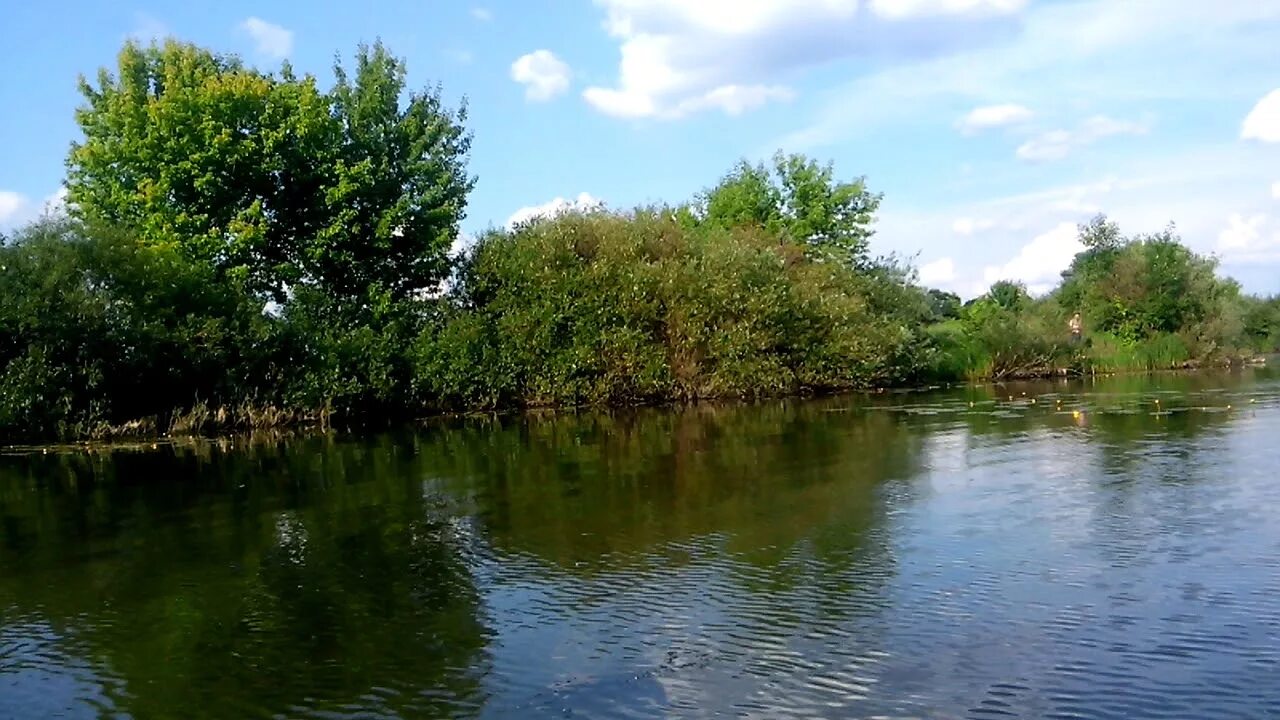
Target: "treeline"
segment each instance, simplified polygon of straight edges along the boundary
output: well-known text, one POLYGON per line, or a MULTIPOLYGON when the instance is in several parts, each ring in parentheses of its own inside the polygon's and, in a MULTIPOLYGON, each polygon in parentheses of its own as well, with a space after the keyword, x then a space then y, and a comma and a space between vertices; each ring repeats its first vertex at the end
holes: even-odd
POLYGON ((971 302, 919 286, 907 262, 872 255, 869 245, 880 197, 859 180, 840 181, 829 165, 781 153, 768 164, 741 163, 697 197, 679 205, 571 214, 484 233, 461 256, 450 255, 474 180, 466 171, 470 144, 465 107, 447 107, 438 88, 407 92, 404 64, 380 45, 359 47, 350 70, 339 63, 329 91, 286 66, 272 74, 190 45, 170 41, 160 46, 125 45, 115 70, 80 84, 85 100, 77 115, 84 136, 68 153, 68 212, 18 230, 0 246, 0 437, 10 441, 103 436, 119 433, 211 432, 299 422, 380 421, 438 412, 587 404, 624 404, 833 391, 963 378, 1152 367, 1221 360, 1275 347, 1280 339, 1280 303, 1247 297, 1169 232, 1126 239, 1103 218, 1081 229, 1086 246, 1053 294, 1037 300, 1010 282, 971 302), (1078 310, 1084 317, 1086 342, 1070 344, 1065 319, 1078 310))
POLYGON ((1218 277, 1216 260, 1188 250, 1171 226, 1154 234, 1123 236, 1118 226, 1101 215, 1080 228, 1080 242, 1086 249, 1076 256, 1057 287, 1042 298, 1032 298, 1023 285, 1007 281, 996 282, 986 294, 962 305, 956 296, 929 290, 936 321, 928 328, 929 343, 935 350, 929 375, 942 378, 994 379, 1062 373, 1089 373, 1183 368, 1237 362, 1280 348, 1280 297, 1265 299, 1243 294, 1235 281, 1218 277), (1067 320, 1079 312, 1083 330, 1079 343, 1071 343, 1067 320))

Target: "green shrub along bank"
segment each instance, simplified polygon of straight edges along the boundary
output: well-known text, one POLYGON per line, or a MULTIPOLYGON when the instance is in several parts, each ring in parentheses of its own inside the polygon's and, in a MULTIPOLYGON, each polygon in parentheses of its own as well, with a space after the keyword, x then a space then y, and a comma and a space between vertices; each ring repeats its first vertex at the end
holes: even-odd
POLYGON ((461 256, 450 256, 474 181, 466 171, 470 143, 465 108, 449 109, 437 89, 407 91, 404 65, 380 45, 361 47, 327 92, 310 76, 252 70, 235 58, 173 41, 154 46, 125 45, 116 67, 80 84, 86 100, 76 115, 84 136, 68 152, 68 212, 36 222, 0 239, 0 438, 13 442, 141 434, 225 432, 299 423, 383 422, 441 412, 591 404, 631 404, 837 391, 936 381, 1165 368, 1235 359, 1280 345, 1280 301, 1246 296, 1171 231, 1127 238, 1103 217, 1081 228, 1082 251, 1052 293, 1036 298, 1015 282, 1000 282, 976 300, 918 286, 909 263, 870 252, 880 195, 806 157, 780 154, 765 164, 740 163, 702 194, 676 205, 570 214, 483 233, 461 256), (1084 338, 1073 343, 1066 321, 1080 312, 1084 338))
POLYGON ((1124 236, 1115 224, 1100 216, 1080 227, 1080 240, 1086 249, 1076 256, 1057 287, 1042 298, 1032 298, 1020 284, 997 281, 986 294, 961 306, 958 299, 935 301, 935 317, 942 319, 927 329, 935 353, 929 374, 936 378, 996 379, 1015 376, 1162 370, 1236 361, 1280 348, 1280 298, 1262 299, 1242 294, 1237 282, 1217 276, 1215 260, 1190 251, 1170 227, 1151 235, 1124 236), (1079 312, 1084 332, 1077 343, 1072 342, 1067 319, 1079 312))
POLYGON ((836 390, 908 381, 916 372, 914 356, 919 339, 919 319, 876 310, 874 295, 898 290, 888 281, 838 262, 815 262, 789 237, 748 225, 730 226, 681 220, 679 215, 663 209, 569 216, 483 236, 462 267, 458 285, 438 328, 419 336, 414 353, 419 394, 455 408, 646 402, 836 390))

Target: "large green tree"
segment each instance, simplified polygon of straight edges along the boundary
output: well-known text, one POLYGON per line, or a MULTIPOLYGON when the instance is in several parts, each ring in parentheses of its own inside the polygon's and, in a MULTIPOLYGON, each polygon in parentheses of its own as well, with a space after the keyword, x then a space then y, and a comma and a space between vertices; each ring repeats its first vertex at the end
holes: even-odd
POLYGON ((239 59, 171 40, 148 48, 129 42, 120 53, 116 73, 101 69, 96 84, 81 79, 85 102, 76 115, 85 137, 73 145, 68 160, 69 202, 80 216, 139 231, 149 242, 176 244, 185 254, 282 302, 295 284, 315 287, 335 297, 363 300, 373 293, 405 297, 434 286, 447 274, 447 250, 458 229, 473 181, 465 172, 471 137, 464 129, 465 109, 447 109, 438 88, 405 95, 405 65, 379 44, 359 47, 353 72, 336 66, 337 85, 327 94, 318 89, 314 76, 297 77, 287 64, 275 74, 246 67, 239 59))
POLYGON ((769 166, 741 161, 715 186, 701 195, 699 209, 704 222, 726 228, 754 225, 778 233, 803 246, 815 259, 832 259, 862 268, 870 264, 869 241, 874 232, 871 226, 882 195, 868 191, 864 178, 842 181, 836 179, 832 165, 824 165, 804 156, 778 152, 769 166))

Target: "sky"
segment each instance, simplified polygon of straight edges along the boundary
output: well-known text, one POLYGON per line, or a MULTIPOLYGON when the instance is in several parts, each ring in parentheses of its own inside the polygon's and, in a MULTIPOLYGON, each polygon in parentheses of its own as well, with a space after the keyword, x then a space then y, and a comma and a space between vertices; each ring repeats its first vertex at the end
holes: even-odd
POLYGON ((11 3, 0 16, 0 230, 30 220, 59 199, 68 144, 76 139, 77 76, 111 65, 123 42, 175 36, 273 70, 284 60, 330 84, 334 54, 349 58, 358 43, 380 39, 407 62, 412 87, 440 84, 451 103, 467 100, 474 139, 470 168, 478 179, 463 229, 469 235, 531 215, 587 205, 623 209, 646 203, 684 201, 713 183, 738 160, 765 161, 776 151, 801 152, 833 165, 840 178, 860 177, 884 196, 872 249, 913 259, 923 283, 973 297, 1001 278, 1024 282, 1036 293, 1050 289, 1077 250, 1076 225, 1103 211, 1130 233, 1157 232, 1172 223, 1191 248, 1220 257, 1222 270, 1255 293, 1280 293, 1280 0, 782 0, 399 0, 328 4, 227 0, 216 3, 111 3, 71 0, 59 3, 11 3))

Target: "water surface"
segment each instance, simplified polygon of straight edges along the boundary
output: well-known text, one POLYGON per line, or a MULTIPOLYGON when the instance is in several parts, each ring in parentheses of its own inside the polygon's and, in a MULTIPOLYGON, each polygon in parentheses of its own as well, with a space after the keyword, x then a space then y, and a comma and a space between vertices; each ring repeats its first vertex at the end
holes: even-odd
POLYGON ((1233 718, 1280 715, 1280 372, 1256 371, 1023 384, 725 407, 477 420, 372 437, 329 435, 0 454, 0 717, 135 718, 632 717, 1233 718))

